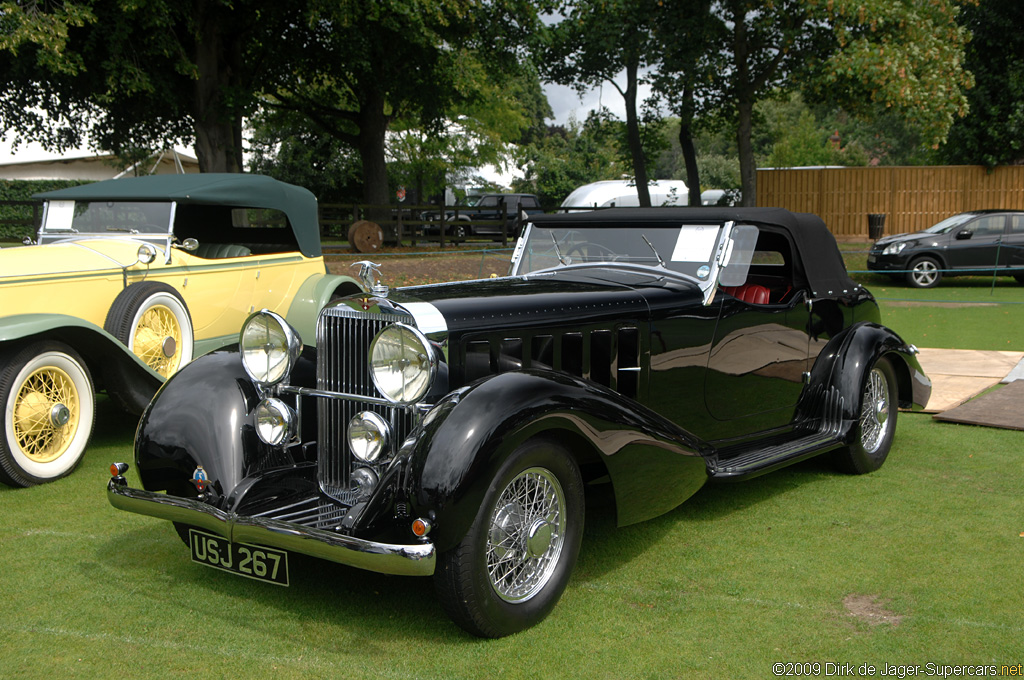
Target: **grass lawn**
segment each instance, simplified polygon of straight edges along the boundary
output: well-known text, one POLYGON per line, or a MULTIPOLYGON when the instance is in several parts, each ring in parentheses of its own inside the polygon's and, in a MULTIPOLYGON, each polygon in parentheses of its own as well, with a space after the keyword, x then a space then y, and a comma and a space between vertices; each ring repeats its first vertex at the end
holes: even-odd
MULTIPOLYGON (((0 678, 200 677, 377 678, 771 678, 773 662, 816 662, 862 666, 946 664, 1021 664, 1024 533, 1024 434, 1017 432, 940 423, 923 414, 900 414, 894 449, 882 470, 859 478, 833 472, 825 460, 813 460, 745 483, 707 486, 677 510, 644 524, 618 529, 603 498, 590 497, 586 533, 577 570, 553 615, 532 630, 498 641, 475 640, 451 624, 436 602, 430 580, 381 576, 293 554, 289 589, 264 585, 194 564, 169 523, 111 509, 103 493, 109 462, 130 459, 134 423, 102 399, 92 445, 81 467, 68 479, 31 489, 0 489, 0 678)), ((915 291, 885 281, 867 282, 883 304, 883 320, 918 346, 1024 350, 1024 286, 1001 279, 993 292, 978 283, 915 291)))

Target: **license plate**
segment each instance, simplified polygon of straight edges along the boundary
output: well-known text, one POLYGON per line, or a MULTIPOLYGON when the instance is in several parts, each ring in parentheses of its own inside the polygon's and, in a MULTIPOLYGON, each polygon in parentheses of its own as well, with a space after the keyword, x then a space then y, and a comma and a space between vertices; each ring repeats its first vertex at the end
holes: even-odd
POLYGON ((191 556, 193 561, 208 566, 257 580, 284 586, 289 586, 287 552, 272 548, 241 543, 232 543, 222 537, 193 529, 189 529, 191 556))
POLYGON ((868 264, 872 264, 876 262, 876 257, 873 255, 869 255, 867 259, 868 264))

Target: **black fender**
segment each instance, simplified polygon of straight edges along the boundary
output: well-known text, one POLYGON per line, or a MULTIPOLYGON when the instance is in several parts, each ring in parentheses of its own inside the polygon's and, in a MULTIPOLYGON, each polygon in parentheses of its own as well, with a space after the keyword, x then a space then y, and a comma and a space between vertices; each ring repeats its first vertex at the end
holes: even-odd
POLYGON ((243 478, 251 456, 257 455, 262 448, 249 416, 260 398, 255 386, 244 372, 237 348, 213 352, 195 359, 169 378, 143 413, 135 437, 135 463, 144 488, 150 491, 165 490, 176 495, 197 495, 190 481, 198 465, 203 467, 214 491, 222 497, 231 493, 243 478))
POLYGON ((430 537, 440 551, 454 547, 465 535, 498 468, 520 444, 535 437, 552 437, 567 447, 579 463, 599 460, 604 464, 614 490, 619 525, 643 521, 673 509, 698 490, 708 477, 698 440, 647 408, 602 386, 559 373, 535 370, 498 374, 448 394, 427 413, 422 424, 403 445, 400 455, 409 459, 407 486, 413 516, 428 517, 436 526, 430 537))
POLYGON ((859 418, 865 373, 883 356, 890 360, 897 377, 899 407, 921 411, 926 405, 931 393, 931 383, 923 371, 916 357, 916 351, 891 329, 873 322, 859 322, 833 337, 817 358, 810 372, 810 378, 801 407, 807 417, 813 417, 812 410, 827 401, 841 405, 837 414, 844 422, 844 431, 840 433, 846 438, 852 435, 853 425, 859 418), (831 392, 834 397, 831 401, 822 399, 822 395, 831 392))

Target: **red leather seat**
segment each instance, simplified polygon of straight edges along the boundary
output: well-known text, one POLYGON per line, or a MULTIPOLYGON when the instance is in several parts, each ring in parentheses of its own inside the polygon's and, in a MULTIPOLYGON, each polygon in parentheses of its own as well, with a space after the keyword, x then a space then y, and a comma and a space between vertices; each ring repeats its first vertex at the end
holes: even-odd
POLYGON ((734 287, 723 287, 723 290, 734 297, 750 304, 756 304, 761 305, 769 303, 770 291, 764 286, 748 283, 742 286, 734 287))

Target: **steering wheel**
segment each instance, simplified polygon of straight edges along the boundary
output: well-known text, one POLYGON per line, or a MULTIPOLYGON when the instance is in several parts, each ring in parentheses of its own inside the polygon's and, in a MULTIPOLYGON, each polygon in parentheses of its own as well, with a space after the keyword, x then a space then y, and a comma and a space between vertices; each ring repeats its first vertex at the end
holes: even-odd
POLYGON ((593 261, 597 261, 596 257, 602 260, 613 261, 619 259, 620 255, 611 249, 601 244, 590 242, 576 243, 565 253, 565 257, 574 259, 579 258, 582 262, 593 261), (586 249, 586 254, 583 253, 586 249))

